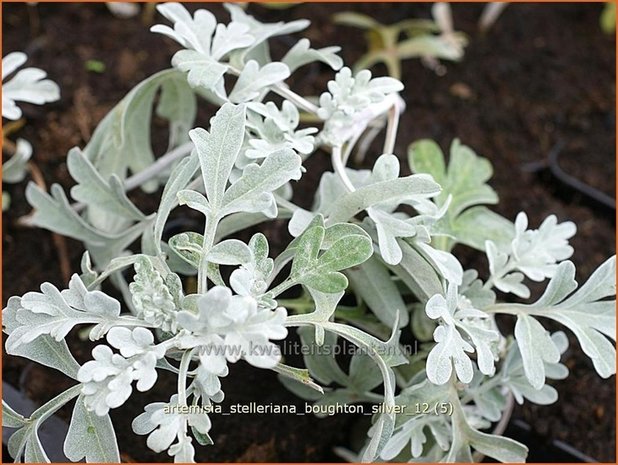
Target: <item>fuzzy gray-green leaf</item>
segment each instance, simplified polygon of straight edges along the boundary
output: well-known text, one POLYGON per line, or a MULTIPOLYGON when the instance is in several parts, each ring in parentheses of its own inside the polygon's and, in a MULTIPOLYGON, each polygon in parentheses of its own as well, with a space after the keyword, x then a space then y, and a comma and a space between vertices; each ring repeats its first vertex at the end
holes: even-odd
POLYGON ((244 137, 245 125, 245 109, 243 105, 237 106, 225 103, 211 120, 210 133, 200 128, 192 130, 190 136, 195 145, 201 168, 207 199, 213 214, 217 214, 222 206, 223 198, 231 171, 237 158, 244 137))
POLYGON ((83 401, 83 397, 81 394, 76 401, 68 432, 64 444, 64 453, 70 460, 77 462, 85 458, 87 463, 120 463, 120 456, 113 426, 109 415, 97 416, 94 412, 88 411, 83 401))
POLYGON ((420 199, 430 198, 436 195, 440 192, 440 187, 430 176, 422 174, 423 175, 414 175, 397 179, 379 182, 362 187, 353 192, 344 195, 331 206, 325 213, 329 223, 345 222, 360 212, 376 204, 383 202, 394 202, 406 200, 416 197, 420 199))
POLYGON ((187 186, 195 174, 199 166, 197 155, 193 151, 191 155, 180 161, 172 171, 164 188, 154 226, 154 239, 155 245, 160 253, 161 239, 165 225, 171 211, 178 204, 177 194, 187 186))
POLYGON ((388 327, 392 327, 399 314, 400 327, 407 325, 409 320, 408 311, 399 291, 392 278, 386 266, 375 257, 370 257, 367 261, 356 267, 348 269, 345 273, 350 281, 351 286, 356 294, 361 297, 375 315, 388 327))
POLYGON ((140 221, 144 220, 145 216, 127 197, 120 179, 115 174, 110 177, 109 181, 105 181, 92 164, 83 154, 79 148, 72 148, 67 155, 67 166, 70 174, 77 183, 71 190, 71 195, 75 200, 83 202, 89 207, 93 207, 115 215, 121 216, 129 220, 140 221))
POLYGON ((358 265, 368 259, 373 254, 373 247, 369 238, 360 235, 356 236, 350 236, 344 240, 337 241, 321 255, 317 256, 324 238, 325 230, 320 226, 315 226, 304 233, 299 243, 296 255, 294 259, 291 275, 292 279, 299 283, 322 292, 330 293, 339 292, 347 287, 348 281, 339 271, 358 265))

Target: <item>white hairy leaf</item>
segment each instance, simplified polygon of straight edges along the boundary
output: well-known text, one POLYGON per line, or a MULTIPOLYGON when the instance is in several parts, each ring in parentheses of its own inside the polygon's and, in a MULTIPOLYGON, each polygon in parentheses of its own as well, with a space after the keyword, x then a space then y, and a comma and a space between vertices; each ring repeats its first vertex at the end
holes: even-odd
POLYGON ((353 77, 350 68, 344 67, 336 74, 335 80, 328 82, 328 92, 324 92, 320 97, 318 115, 325 121, 323 130, 320 136, 322 141, 334 146, 341 145, 363 131, 372 119, 382 115, 388 108, 383 108, 380 104, 384 102, 387 95, 401 91, 403 87, 402 83, 396 79, 389 77, 380 77, 372 79, 371 72, 367 70, 361 70, 353 77))
POLYGON ((496 288, 504 292, 509 292, 524 298, 529 297, 530 293, 528 288, 522 281, 525 276, 534 281, 542 281, 553 276, 557 269, 558 263, 570 257, 574 250, 568 243, 568 239, 574 235, 576 230, 575 224, 569 221, 559 224, 555 215, 551 215, 544 220, 538 230, 527 230, 528 222, 526 214, 522 212, 516 217, 512 242, 499 248, 493 241, 486 241, 486 249, 491 275, 491 279, 496 288))
POLYGON ((439 319, 440 323, 434 332, 434 339, 437 343, 428 356, 426 369, 428 379, 435 384, 444 384, 449 381, 454 368, 458 379, 464 383, 471 383, 473 375, 473 364, 466 352, 470 353, 476 351, 479 369, 486 375, 493 375, 495 371, 494 358, 491 348, 492 344, 499 339, 499 335, 495 330, 482 327, 480 321, 489 318, 488 314, 472 307, 470 302, 459 295, 457 285, 449 282, 446 298, 440 294, 435 295, 427 302, 425 311, 428 317, 435 320, 439 319))
POLYGON ((110 409, 119 407, 132 395, 132 381, 137 381, 136 388, 142 392, 151 389, 157 378, 156 364, 165 355, 165 347, 153 345, 154 339, 150 331, 139 327, 132 330, 118 327, 111 330, 108 335, 108 342, 114 347, 131 355, 126 357, 115 353, 106 345, 98 345, 92 350, 93 360, 86 362, 80 369, 78 373, 78 379, 82 384, 82 393, 86 409, 95 413, 99 416, 105 416, 110 409))
POLYGON ((175 462, 185 463, 194 461, 194 449, 191 443, 191 439, 187 434, 187 426, 206 436, 212 427, 209 417, 204 413, 196 413, 188 410, 184 411, 183 406, 178 399, 178 395, 173 395, 168 403, 159 402, 150 404, 145 407, 145 411, 133 420, 132 427, 135 433, 141 435, 148 435, 147 444, 149 448, 156 452, 168 451, 169 455, 174 457, 175 462))
POLYGON ((195 146, 200 164, 209 208, 214 213, 219 212, 223 204, 223 196, 225 192, 229 177, 239 152, 243 140, 245 124, 245 109, 244 105, 236 106, 226 103, 210 121, 211 126, 210 133, 202 129, 194 129, 189 133, 195 146))
MULTIPOLYGON (((290 148, 301 154, 309 154, 313 152, 315 144, 313 134, 317 132, 317 128, 306 128, 297 130, 300 120, 298 108, 288 101, 284 99, 280 111, 273 102, 262 103, 252 102, 248 104, 249 111, 247 117, 247 128, 249 136, 249 147, 245 153, 247 161, 266 158, 271 154, 282 149, 290 148)), ((239 166, 238 160, 236 165, 240 168, 245 166, 239 166)))
POLYGON ((48 335, 58 341, 62 341, 75 325, 84 324, 95 324, 90 333, 91 339, 97 339, 101 337, 118 321, 120 313, 120 303, 116 300, 99 291, 88 291, 76 273, 71 279, 68 289, 61 292, 56 287, 49 283, 41 284, 41 292, 29 292, 18 300, 14 300, 14 305, 6 307, 2 314, 14 313, 13 317, 20 324, 12 330, 7 343, 7 350, 16 350, 21 346, 32 342, 41 336, 48 335))
POLYGON ((9 54, 2 59, 2 116, 11 120, 17 120, 22 116, 22 112, 15 102, 26 102, 40 105, 46 103, 55 101, 60 98, 60 91, 58 85, 49 79, 45 79, 47 75, 45 71, 37 68, 26 68, 19 71, 11 78, 5 82, 5 78, 11 75, 27 61, 27 55, 21 52, 14 52, 9 54))
POLYGON ((31 157, 33 151, 32 146, 28 141, 21 139, 17 139, 15 152, 6 162, 2 164, 2 182, 11 183, 17 183, 22 181, 26 177, 27 169, 27 164, 31 157))
MULTIPOLYGON (((558 393, 554 387, 544 383, 546 378, 558 380, 568 377, 569 371, 567 367, 559 363, 551 363, 543 360, 543 382, 539 388, 532 385, 524 367, 523 352, 519 347, 519 343, 515 342, 510 347, 503 366, 502 371, 505 374, 506 384, 519 404, 523 404, 524 398, 539 405, 546 405, 554 403, 558 398, 558 393)), ((569 344, 567 336, 562 332, 556 332, 551 335, 551 343, 555 346, 561 355, 565 352, 569 344)))
POLYGON ((225 360, 234 363, 242 358, 252 365, 262 368, 273 368, 280 360, 280 351, 270 340, 284 339, 288 333, 284 325, 287 313, 281 306, 273 311, 258 307, 257 301, 253 297, 233 295, 229 289, 221 286, 217 286, 197 298, 197 312, 183 311, 178 313, 177 320, 180 326, 192 334, 181 338, 182 347, 221 346, 220 354, 214 350, 210 357, 218 359, 218 363, 225 364, 225 360))
POLYGON ((320 61, 328 65, 335 71, 339 70, 343 65, 343 60, 337 54, 341 48, 339 47, 328 47, 320 49, 314 49, 310 47, 310 41, 304 37, 296 43, 286 54, 281 61, 288 66, 291 73, 297 69, 309 63, 320 61))
POLYGON ((134 281, 129 285, 132 301, 137 312, 137 316, 147 322, 167 332, 175 332, 177 328, 176 319, 176 303, 173 295, 163 277, 153 266, 151 261, 145 258, 138 260, 135 264, 135 272, 134 281))
POLYGON ((544 371, 538 360, 556 362, 557 347, 552 348, 547 336, 541 337, 541 325, 537 322, 533 323, 529 321, 539 317, 549 318, 568 327, 578 339, 585 354, 590 357, 598 374, 605 379, 616 371, 615 348, 610 339, 615 341, 615 324, 616 318, 615 309, 615 255, 602 264, 578 291, 575 279, 575 267, 571 261, 562 262, 557 268, 545 292, 538 301, 532 304, 498 304, 493 307, 498 312, 504 311, 518 315, 519 330, 516 335, 524 348, 520 348, 527 377, 534 387, 539 388, 544 383, 544 371))
POLYGON ((229 96, 229 100, 234 103, 248 102, 259 96, 261 91, 269 86, 282 82, 290 75, 290 71, 286 64, 277 62, 265 64, 262 68, 255 60, 250 60, 245 66, 240 74, 236 83, 229 96))

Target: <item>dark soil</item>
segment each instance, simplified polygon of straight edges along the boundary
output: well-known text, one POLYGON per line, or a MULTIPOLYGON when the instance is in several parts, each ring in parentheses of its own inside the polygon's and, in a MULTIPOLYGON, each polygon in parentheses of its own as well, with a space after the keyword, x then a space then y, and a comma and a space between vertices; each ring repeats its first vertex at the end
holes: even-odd
MULTIPOLYGON (((397 151, 404 160, 408 143, 425 137, 434 138, 446 149, 455 136, 493 162, 495 172, 492 184, 502 200, 495 210, 511 219, 523 209, 534 227, 551 212, 561 220, 572 220, 578 225, 573 258, 581 281, 615 251, 615 214, 561 184, 547 172, 529 173, 526 164, 545 161, 556 144, 562 144, 560 164, 565 171, 613 197, 615 192, 615 37, 603 35, 598 25, 601 4, 511 4, 486 37, 475 32, 480 5, 454 4, 455 27, 469 34, 471 42, 461 63, 447 63, 447 75, 438 77, 416 60, 403 63, 404 97, 408 106, 401 123, 397 151)), ((35 148, 34 160, 48 184, 58 182, 67 188, 72 184, 64 160, 69 148, 85 145, 100 118, 140 80, 166 67, 177 46, 167 39, 151 34, 139 18, 124 20, 113 17, 102 4, 40 4, 35 8, 20 4, 3 4, 3 55, 21 49, 29 54, 29 64, 43 68, 62 88, 62 100, 44 107, 26 106, 27 125, 15 135, 30 140, 35 148), (100 74, 86 70, 87 60, 101 60, 106 70, 100 74)), ((313 416, 258 415, 213 417, 215 446, 199 449, 198 461, 337 461, 331 448, 348 443, 354 419, 348 415, 319 421, 313 416)), ((516 408, 514 416, 528 421, 536 434, 564 441, 600 461, 615 460, 615 378, 600 380, 573 337, 566 362, 573 372, 567 381, 555 383, 561 398, 554 406, 540 407, 528 404, 516 408)), ((49 232, 20 228, 15 221, 30 210, 23 196, 25 183, 2 186, 11 194, 12 208, 3 215, 3 301, 37 288, 45 280, 64 288, 56 247, 49 232)), ((383 23, 430 15, 427 4, 303 4, 280 12, 252 4, 250 10, 261 19, 269 21, 308 18, 313 21, 307 35, 315 46, 341 45, 346 63, 352 63, 364 52, 364 41, 358 31, 333 25, 331 15, 337 11, 354 10, 367 13, 383 23)), ((279 384, 274 373, 259 371, 239 362, 224 381, 227 403, 294 403, 304 405, 279 384)), ((157 388, 112 413, 125 460, 138 462, 166 460, 145 448, 145 439, 134 437, 129 424, 147 402, 164 400, 174 389, 173 380, 163 374, 157 388)), ((34 401, 44 402, 71 384, 57 372, 5 355, 3 379, 23 389, 34 401)), ((295 85, 308 93, 318 92, 333 73, 316 65, 300 73, 295 85)), ((73 339, 70 346, 80 361, 88 359, 92 344, 73 339)), ((296 200, 305 205, 310 203, 309 190, 317 175, 301 182, 296 200)), ((82 247, 69 239, 68 253, 73 269, 77 269, 82 247)), ((461 249, 468 266, 486 267, 475 255, 461 249)), ((328 163, 318 155, 310 162, 313 169, 327 169, 328 163)), ((220 5, 210 5, 220 18, 227 18, 220 5)), ((157 140, 164 140, 164 126, 159 126, 157 140)), ((200 114, 200 124, 206 123, 209 113, 200 114)), ((282 236, 269 229, 271 241, 282 236)), ((280 44, 292 44, 291 39, 281 39, 280 44)))

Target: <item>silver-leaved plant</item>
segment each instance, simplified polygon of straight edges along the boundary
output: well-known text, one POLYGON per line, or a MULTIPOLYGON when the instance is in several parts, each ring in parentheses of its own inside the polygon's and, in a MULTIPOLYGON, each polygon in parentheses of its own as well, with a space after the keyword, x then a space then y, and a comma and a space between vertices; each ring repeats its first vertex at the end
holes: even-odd
MULTIPOLYGON (((491 427, 506 416, 513 401, 551 404, 558 396, 546 379, 564 379, 569 371, 559 362, 569 343, 563 332, 550 333, 543 325, 552 319, 573 333, 602 378, 615 374, 615 257, 609 258, 578 289, 568 241, 575 233, 575 224, 551 216, 533 230, 523 212, 512 222, 487 208, 499 199, 488 183, 492 165, 455 139, 448 160, 435 142, 423 140, 411 144, 406 162, 412 174, 402 175, 401 159, 394 152, 403 85, 398 80, 344 67, 336 46, 317 50, 302 38, 278 60, 271 59, 269 38, 306 29, 308 21, 263 24, 235 5, 227 5, 232 21, 221 25, 206 9, 191 13, 174 3, 156 7, 172 24, 152 27, 181 45, 171 66, 140 83, 102 120, 87 146, 70 150, 66 165, 75 182, 69 195, 57 184, 47 193, 31 182, 25 193, 34 210, 29 223, 80 240, 86 249, 80 268, 63 290, 44 282, 39 290, 10 298, 3 312, 6 351, 61 371, 76 383, 26 418, 4 404, 3 426, 16 429, 7 446, 15 461, 49 462, 37 432, 41 424, 65 404, 76 401, 63 452, 71 461, 118 462, 120 457, 109 413, 135 394, 154 388, 161 369, 178 376, 177 393, 149 405, 133 421, 133 429, 154 452, 166 453, 177 462, 194 462, 196 445, 213 444, 218 420, 208 409, 224 399, 221 381, 241 359, 257 368, 276 371, 287 388, 317 405, 363 402, 377 406, 365 444, 358 450, 338 449, 345 459, 369 461, 469 461, 483 455, 501 461, 524 462, 528 448, 491 427), (305 174, 304 161, 318 151, 331 152, 332 171, 323 172, 310 210, 293 203, 294 184, 305 174), (317 60, 337 72, 319 98, 304 97, 291 90, 284 81, 301 67, 317 60), (385 127, 385 144, 370 170, 347 168, 351 153, 365 134, 385 127), (285 223, 293 240, 276 244, 280 254, 272 257, 268 236, 256 231, 247 243, 232 236, 272 220, 285 223), (180 205, 196 210, 204 219, 204 230, 164 235, 167 222, 180 205), (297 330, 304 345, 330 350, 304 352, 305 369, 286 365, 279 342, 297 330), (74 359, 64 338, 78 327, 87 328, 90 339, 97 342, 90 361, 81 365, 74 359), (484 283, 476 270, 465 270, 451 250, 459 243, 487 255, 484 283), (165 154, 154 155, 150 131, 153 109, 170 124, 169 146, 165 154), (540 282, 549 279, 544 295, 531 303, 500 302, 495 291, 529 299, 527 280, 540 282), (142 211, 126 194, 136 187, 161 198, 155 212, 142 211), (331 350, 343 340, 359 349, 345 370, 331 350), (218 107, 207 128, 193 128, 198 104, 218 107), (497 314, 515 315, 514 337, 503 332, 495 322, 497 314), (421 344, 419 352, 406 351, 400 335, 409 330, 421 344), (318 127, 301 126, 301 114, 310 114, 318 127), (107 280, 118 290, 111 296, 107 280)), ((19 116, 10 101, 9 116, 19 116)))
MULTIPOLYGON (((57 100, 61 97, 58 85, 50 79, 46 79, 47 73, 40 69, 32 67, 18 70, 27 60, 27 55, 22 52, 13 52, 2 58, 2 117, 12 121, 19 120, 22 116, 22 111, 16 102, 25 102, 39 105, 57 100)), ((27 140, 20 138, 16 141, 14 152, 8 160, 2 164, 2 183, 19 183, 26 177, 28 169, 27 165, 33 153, 33 147, 27 140)), ((2 196, 2 211, 6 210, 10 204, 10 195, 3 191, 2 196)))

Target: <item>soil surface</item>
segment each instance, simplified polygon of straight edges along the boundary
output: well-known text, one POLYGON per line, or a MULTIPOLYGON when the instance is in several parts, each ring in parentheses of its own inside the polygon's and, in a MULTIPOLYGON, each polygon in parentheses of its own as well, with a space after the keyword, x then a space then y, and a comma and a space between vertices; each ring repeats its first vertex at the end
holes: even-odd
MULTIPOLYGON (((477 34, 476 22, 480 14, 480 5, 454 4, 455 28, 469 34, 470 42, 462 63, 446 63, 447 74, 440 77, 416 60, 403 62, 406 109, 400 125, 397 152, 404 160, 408 143, 421 138, 434 138, 446 149, 455 136, 492 161, 495 173, 491 183, 502 200, 495 210, 511 219, 520 211, 527 211, 531 226, 537 226, 548 214, 556 214, 560 220, 573 220, 579 227, 573 242, 579 281, 584 279, 615 250, 615 212, 562 184, 546 170, 530 173, 530 167, 546 164, 553 149, 560 150, 559 166, 568 173, 615 198, 615 37, 603 35, 598 25, 602 4, 511 4, 488 34, 477 34)), ((30 56, 28 64, 42 68, 61 86, 62 100, 42 107, 23 106, 27 125, 9 137, 25 137, 35 148, 33 160, 47 183, 57 182, 67 188, 72 184, 65 165, 66 152, 75 145, 84 146, 99 120, 136 84, 156 71, 167 68, 177 44, 149 32, 142 18, 120 19, 112 16, 102 4, 3 4, 3 55, 22 49, 30 56), (104 72, 88 71, 88 61, 104 65, 104 72)), ((320 420, 310 415, 232 415, 213 418, 215 446, 199 448, 198 461, 334 461, 333 447, 348 444, 356 418, 346 415, 320 420)), ((572 376, 555 384, 561 398, 553 406, 539 407, 529 404, 517 406, 513 416, 527 421, 536 435, 564 441, 601 462, 615 460, 615 378, 600 380, 573 337, 566 358, 572 376)), ((21 228, 15 221, 29 211, 22 184, 2 186, 12 197, 12 207, 3 217, 3 299, 37 289, 44 280, 64 288, 57 247, 50 232, 21 228)), ((333 25, 331 14, 351 10, 363 12, 386 24, 412 17, 430 17, 428 4, 302 4, 286 10, 272 10, 253 4, 249 11, 265 22, 306 18, 313 22, 307 34, 314 46, 341 45, 345 63, 354 63, 366 49, 361 35, 354 29, 333 25)), ((239 362, 224 381, 226 403, 294 403, 302 409, 304 404, 280 385, 274 373, 259 371, 239 362)), ((129 424, 146 403, 163 400, 174 390, 174 380, 163 373, 157 388, 112 412, 124 460, 136 462, 168 460, 145 447, 145 438, 135 438, 129 424)), ((4 379, 42 403, 72 384, 62 375, 24 360, 4 356, 4 379)), ((295 78, 294 88, 308 94, 320 92, 333 73, 320 66, 312 66, 295 78)), ((301 181, 295 200, 304 205, 311 204, 310 192, 320 173, 301 181)), ((73 337, 69 344, 80 362, 87 360, 93 345, 73 337)), ((83 247, 67 239, 67 256, 73 270, 77 270, 83 247)), ((477 254, 458 249, 465 264, 484 270, 487 264, 477 254)), ((310 161, 310 171, 328 169, 327 158, 317 155, 310 161)), ((221 5, 208 5, 220 19, 228 19, 221 5)), ((297 38, 281 38, 274 48, 293 45, 297 38)), ((156 140, 165 141, 165 126, 159 125, 156 140)), ((139 198, 143 205, 156 208, 156 200, 139 198)), ((269 229, 271 243, 285 234, 269 229)), ((210 113, 200 112, 198 124, 205 125, 210 113)), ((386 71, 377 66, 376 75, 386 71)))

